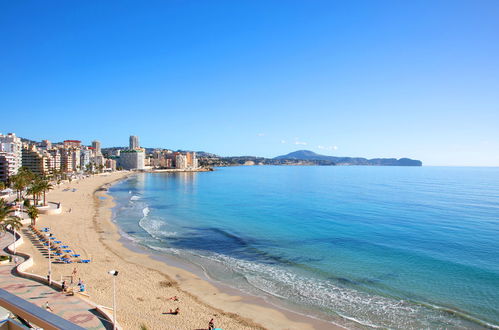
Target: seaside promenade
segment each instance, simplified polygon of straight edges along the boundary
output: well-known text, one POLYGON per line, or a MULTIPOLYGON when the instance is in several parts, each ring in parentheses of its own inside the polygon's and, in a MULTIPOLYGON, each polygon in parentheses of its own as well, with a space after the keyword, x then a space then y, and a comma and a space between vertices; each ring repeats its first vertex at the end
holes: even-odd
MULTIPOLYGON (((55 314, 75 324, 87 329, 112 329, 112 324, 98 314, 94 307, 90 305, 76 296, 69 296, 46 285, 39 282, 21 277, 16 274, 15 266, 12 261, 11 263, 0 265, 0 288, 38 306, 43 307, 47 301, 55 314)), ((7 246, 13 243, 13 235, 7 232, 0 237, 0 249, 7 253, 7 246)), ((25 260, 18 255, 18 262, 21 263, 25 260)))

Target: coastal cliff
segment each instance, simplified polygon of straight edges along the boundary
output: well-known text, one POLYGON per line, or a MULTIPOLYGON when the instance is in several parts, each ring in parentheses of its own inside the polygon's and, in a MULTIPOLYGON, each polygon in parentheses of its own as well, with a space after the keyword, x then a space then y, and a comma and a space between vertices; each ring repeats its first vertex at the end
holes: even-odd
POLYGON ((242 156, 222 157, 212 154, 198 152, 200 166, 210 167, 225 166, 252 165, 310 165, 331 166, 340 165, 344 166, 351 165, 378 166, 422 166, 421 160, 415 160, 408 158, 379 158, 369 159, 358 157, 340 157, 321 155, 308 150, 299 150, 291 153, 273 158, 268 158, 252 156, 242 156))
POLYGON ((290 160, 313 161, 328 161, 333 163, 336 165, 361 165, 384 166, 422 166, 422 162, 419 160, 415 160, 408 158, 402 158, 398 159, 394 158, 379 158, 369 159, 358 157, 340 157, 321 155, 309 150, 301 150, 273 158, 275 160, 290 160))

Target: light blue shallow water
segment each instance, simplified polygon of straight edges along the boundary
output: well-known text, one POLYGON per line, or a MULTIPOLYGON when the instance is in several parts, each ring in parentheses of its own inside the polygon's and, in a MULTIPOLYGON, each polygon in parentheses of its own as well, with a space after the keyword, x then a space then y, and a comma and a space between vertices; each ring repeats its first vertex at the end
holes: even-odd
POLYGON ((351 325, 397 328, 466 328, 499 325, 499 168, 385 167, 323 167, 261 166, 224 168, 204 173, 140 174, 113 186, 110 192, 117 202, 114 218, 127 236, 161 253, 176 255, 200 266, 211 277, 249 293, 267 297, 272 302, 326 319, 351 325))

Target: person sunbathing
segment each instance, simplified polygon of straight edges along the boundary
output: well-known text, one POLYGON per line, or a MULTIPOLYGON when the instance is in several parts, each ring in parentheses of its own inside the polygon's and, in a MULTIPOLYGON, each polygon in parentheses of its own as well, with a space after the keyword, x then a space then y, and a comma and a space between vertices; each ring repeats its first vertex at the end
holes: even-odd
POLYGON ((169 310, 171 311, 167 314, 178 315, 180 311, 181 310, 177 307, 174 312, 173 310, 172 312, 172 309, 169 310))
POLYGON ((176 296, 174 296, 170 298, 170 300, 177 301, 179 301, 178 297, 176 296))

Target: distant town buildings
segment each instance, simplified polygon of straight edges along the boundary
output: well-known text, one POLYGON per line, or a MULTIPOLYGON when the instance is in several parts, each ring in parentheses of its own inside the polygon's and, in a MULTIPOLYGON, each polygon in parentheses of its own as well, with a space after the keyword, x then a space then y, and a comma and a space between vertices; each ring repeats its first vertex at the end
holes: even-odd
POLYGON ((79 148, 81 145, 81 141, 77 140, 65 140, 63 143, 64 148, 72 148, 70 147, 79 148))
POLYGON ((104 158, 102 154, 100 142, 96 140, 92 142, 92 146, 88 146, 82 145, 80 140, 66 140, 61 143, 52 144, 49 140, 44 140, 40 142, 22 142, 13 132, 6 135, 0 134, 0 181, 6 182, 12 176, 16 174, 21 166, 25 167, 35 174, 43 176, 50 176, 61 173, 68 175, 90 171, 109 171, 116 170, 116 161, 104 158))
POLYGON ((166 169, 193 170, 198 169, 198 160, 195 152, 184 152, 161 149, 149 150, 148 154, 145 149, 140 147, 138 136, 129 136, 129 148, 110 148, 102 150, 100 141, 96 140, 92 141, 91 146, 82 145, 81 140, 65 140, 61 143, 53 143, 47 139, 37 142, 22 140, 13 133, 5 135, 0 134, 0 181, 7 182, 10 177, 18 173, 21 166, 25 167, 35 174, 48 177, 58 174, 73 175, 78 173, 98 171, 113 171, 117 169, 134 170, 143 170, 147 168, 166 169))

